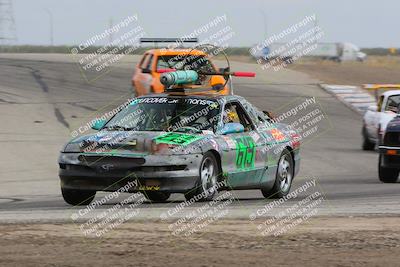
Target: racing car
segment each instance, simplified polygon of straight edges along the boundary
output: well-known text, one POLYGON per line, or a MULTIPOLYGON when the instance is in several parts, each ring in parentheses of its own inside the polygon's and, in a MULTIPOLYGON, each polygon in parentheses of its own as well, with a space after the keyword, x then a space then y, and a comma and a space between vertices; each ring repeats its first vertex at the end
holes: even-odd
POLYGON ((96 120, 91 127, 99 132, 74 138, 62 149, 58 161, 62 195, 65 201, 72 205, 87 205, 93 200, 97 191, 116 191, 128 184, 135 185, 129 188, 128 192, 142 192, 150 201, 166 202, 172 193, 182 193, 187 200, 210 201, 220 190, 259 189, 266 198, 281 198, 289 193, 294 177, 299 172, 300 157, 299 153, 300 145, 298 134, 285 124, 277 123, 242 97, 234 95, 199 94, 184 83, 195 83, 196 76, 192 70, 166 73, 161 76, 161 81, 168 89, 165 93, 138 97, 109 120, 96 120))
POLYGON ((365 85, 366 89, 374 90, 377 101, 377 105, 372 106, 368 107, 368 111, 364 114, 363 121, 362 133, 363 141, 362 146, 363 150, 374 150, 376 144, 379 144, 385 131, 387 125, 396 115, 398 110, 398 106, 400 102, 400 90, 393 90, 396 89, 400 89, 400 84, 373 84, 371 85, 365 85), (378 90, 388 90, 379 95, 378 97, 378 90))
POLYGON ((381 182, 388 183, 393 183, 397 182, 400 170, 400 118, 398 115, 388 123, 386 130, 384 134, 382 144, 379 145, 379 161, 378 166, 379 178, 381 182))
MULTIPOLYGON (((200 71, 213 72, 217 72, 217 67, 212 62, 207 54, 203 50, 187 48, 188 49, 176 49, 160 48, 146 51, 136 67, 131 80, 135 96, 139 96, 157 93, 164 93, 165 87, 160 81, 160 76, 166 71, 185 69, 185 70, 192 69, 200 71)), ((223 90, 219 90, 219 93, 225 95, 229 94, 229 87, 223 77, 216 75, 218 76, 211 76, 208 81, 210 87, 218 88, 220 86, 224 86, 223 90)), ((142 38, 140 42, 176 42, 178 39, 170 38, 142 38)))

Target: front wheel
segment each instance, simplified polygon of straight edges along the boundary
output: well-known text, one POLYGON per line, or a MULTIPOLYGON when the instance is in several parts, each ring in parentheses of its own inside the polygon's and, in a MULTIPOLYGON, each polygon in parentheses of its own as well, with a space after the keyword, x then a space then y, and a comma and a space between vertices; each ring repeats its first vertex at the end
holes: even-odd
POLYGON ((69 189, 61 187, 62 195, 65 202, 71 205, 77 206, 86 205, 90 204, 93 200, 96 194, 96 191, 87 190, 83 190, 69 189))
POLYGON ((289 193, 294 175, 294 168, 293 159, 290 153, 287 149, 284 149, 279 159, 277 168, 276 177, 274 185, 272 189, 267 191, 268 190, 261 189, 262 193, 265 198, 281 198, 285 196, 289 193))
POLYGON ((398 179, 399 173, 400 170, 395 168, 387 168, 383 166, 382 161, 382 157, 380 154, 379 159, 378 171, 379 173, 379 180, 384 183, 396 183, 398 179))
POLYGON ((199 172, 199 178, 196 184, 196 187, 185 194, 185 198, 189 201, 193 198, 197 201, 211 201, 217 192, 217 183, 219 172, 217 161, 215 157, 211 152, 204 153, 204 155, 200 165, 199 172))

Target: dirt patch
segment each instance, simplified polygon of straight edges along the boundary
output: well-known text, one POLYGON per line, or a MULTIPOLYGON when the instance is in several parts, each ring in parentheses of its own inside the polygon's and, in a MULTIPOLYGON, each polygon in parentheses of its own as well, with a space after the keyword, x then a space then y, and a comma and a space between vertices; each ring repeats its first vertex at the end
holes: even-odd
POLYGON ((168 224, 159 222, 128 222, 99 239, 84 237, 75 224, 48 224, 0 225, 0 266, 110 266, 115 264, 122 266, 268 266, 398 266, 400 246, 400 218, 388 217, 337 218, 314 218, 283 235, 276 237, 271 236, 261 237, 255 225, 246 220, 229 220, 219 221, 207 227, 205 232, 184 238, 171 235, 168 224))
POLYGON ((389 83, 400 84, 400 57, 392 56, 384 57, 372 56, 367 59, 367 62, 346 62, 338 63, 327 61, 309 61, 297 62, 289 67, 291 69, 307 73, 312 77, 320 80, 326 83, 336 84, 359 85, 372 83, 389 83))

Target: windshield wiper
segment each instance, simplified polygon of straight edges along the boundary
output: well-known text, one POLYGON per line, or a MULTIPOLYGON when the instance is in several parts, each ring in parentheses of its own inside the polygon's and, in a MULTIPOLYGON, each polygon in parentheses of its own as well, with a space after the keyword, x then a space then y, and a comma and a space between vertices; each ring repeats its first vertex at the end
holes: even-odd
POLYGON ((129 131, 133 129, 134 128, 130 128, 118 125, 113 125, 111 126, 106 127, 103 129, 112 130, 128 131, 129 131))
POLYGON ((188 126, 183 126, 177 129, 172 131, 173 132, 187 132, 195 133, 199 133, 203 132, 199 129, 194 127, 188 126))

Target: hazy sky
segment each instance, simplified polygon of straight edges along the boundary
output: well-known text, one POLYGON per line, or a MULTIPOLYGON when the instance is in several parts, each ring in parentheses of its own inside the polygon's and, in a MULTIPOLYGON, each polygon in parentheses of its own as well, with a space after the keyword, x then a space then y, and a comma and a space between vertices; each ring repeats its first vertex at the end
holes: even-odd
POLYGON ((173 0, 163 1, 91 0, 14 0, 14 12, 16 21, 18 44, 50 44, 50 28, 49 17, 46 8, 52 13, 54 18, 54 41, 55 45, 70 44, 77 44, 104 30, 109 26, 110 17, 115 23, 130 15, 137 14, 139 18, 139 23, 147 33, 147 37, 177 37, 189 33, 218 15, 227 14, 227 23, 236 33, 230 44, 234 46, 247 46, 252 45, 265 39, 265 31, 269 34, 278 33, 307 16, 316 13, 318 20, 318 24, 325 33, 321 41, 328 42, 351 42, 361 47, 400 47, 400 21, 399 17, 400 5, 400 0, 258 0, 209 0, 185 1, 173 0))

